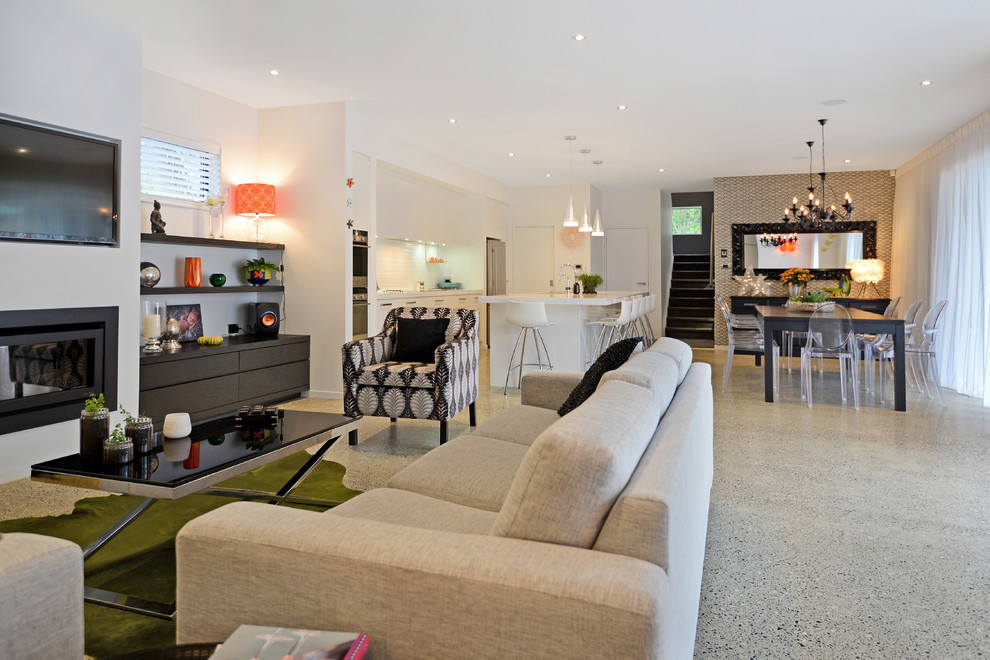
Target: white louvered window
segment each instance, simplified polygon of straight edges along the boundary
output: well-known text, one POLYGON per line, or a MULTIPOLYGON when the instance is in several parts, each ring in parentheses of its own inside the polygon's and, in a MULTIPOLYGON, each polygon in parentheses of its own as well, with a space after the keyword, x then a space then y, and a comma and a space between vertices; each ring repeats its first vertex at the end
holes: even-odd
POLYGON ((220 157, 219 148, 209 149, 196 148, 161 139, 141 136, 141 192, 143 196, 164 198, 194 202, 205 202, 208 198, 218 196, 220 188, 220 157))

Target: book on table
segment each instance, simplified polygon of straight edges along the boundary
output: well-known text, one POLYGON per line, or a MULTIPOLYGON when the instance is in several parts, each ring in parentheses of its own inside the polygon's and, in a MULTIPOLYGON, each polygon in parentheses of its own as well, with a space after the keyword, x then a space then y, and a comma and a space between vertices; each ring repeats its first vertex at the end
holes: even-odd
POLYGON ((359 633, 341 632, 249 625, 241 625, 210 656, 210 660, 361 660, 367 651, 368 643, 367 635, 359 633))

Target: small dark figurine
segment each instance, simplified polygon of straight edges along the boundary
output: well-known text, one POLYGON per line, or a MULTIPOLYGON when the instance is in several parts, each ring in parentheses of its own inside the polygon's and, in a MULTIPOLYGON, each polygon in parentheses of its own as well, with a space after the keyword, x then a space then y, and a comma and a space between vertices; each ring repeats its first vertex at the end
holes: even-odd
POLYGON ((165 228, 166 224, 162 218, 160 210, 161 206, 159 202, 155 199, 154 204, 154 210, 151 212, 150 219, 152 229, 152 233, 165 233, 165 228))

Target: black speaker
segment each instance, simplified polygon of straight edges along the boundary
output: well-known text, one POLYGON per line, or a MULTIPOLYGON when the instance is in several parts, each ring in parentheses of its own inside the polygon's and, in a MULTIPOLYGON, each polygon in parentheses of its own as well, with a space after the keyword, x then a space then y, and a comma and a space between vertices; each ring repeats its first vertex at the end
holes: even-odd
POLYGON ((279 318, 279 303, 262 302, 250 304, 250 309, 249 322, 253 326, 255 335, 270 336, 277 336, 279 332, 280 319, 279 318))

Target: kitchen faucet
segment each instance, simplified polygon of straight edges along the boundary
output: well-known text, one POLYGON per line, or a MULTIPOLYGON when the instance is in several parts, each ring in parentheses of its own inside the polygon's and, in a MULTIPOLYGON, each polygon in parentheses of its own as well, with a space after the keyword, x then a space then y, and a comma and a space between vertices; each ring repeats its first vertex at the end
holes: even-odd
MULTIPOLYGON (((570 268, 573 276, 576 278, 576 270, 572 264, 566 263, 559 268, 558 273, 558 277, 563 276, 563 272, 564 268, 570 268)), ((566 282, 566 289, 569 294, 571 291, 571 281, 570 277, 565 276, 566 282)))

